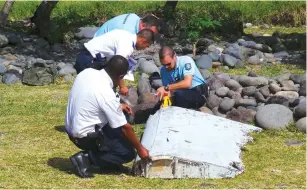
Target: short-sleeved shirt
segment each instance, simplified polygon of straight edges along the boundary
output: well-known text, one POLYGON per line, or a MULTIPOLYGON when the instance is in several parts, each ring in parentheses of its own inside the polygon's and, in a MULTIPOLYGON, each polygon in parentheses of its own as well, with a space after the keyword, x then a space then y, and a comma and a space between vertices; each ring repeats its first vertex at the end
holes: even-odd
POLYGON ((102 25, 97 31, 94 36, 94 38, 109 32, 115 29, 120 29, 128 31, 131 33, 136 34, 139 32, 139 27, 140 17, 133 13, 128 13, 130 14, 123 14, 115 17, 109 20, 102 25))
POLYGON ((172 71, 168 71, 163 65, 161 68, 161 75, 163 86, 168 86, 166 85, 177 83, 183 80, 185 75, 193 75, 192 84, 190 88, 190 89, 202 84, 206 83, 205 79, 202 76, 194 61, 191 57, 187 56, 177 56, 176 64, 176 68, 172 71))
POLYGON ((136 63, 131 60, 130 56, 133 52, 135 48, 137 38, 136 34, 131 33, 125 30, 120 30, 116 29, 109 32, 98 37, 92 39, 88 42, 84 44, 85 48, 89 51, 94 58, 96 58, 97 53, 98 55, 99 53, 102 58, 106 58, 108 60, 115 55, 120 55, 124 57, 128 60, 129 64, 129 71, 127 75, 126 75, 124 79, 127 79, 133 81, 134 79, 132 72, 136 65, 136 63))
POLYGON ((81 72, 76 78, 73 85, 69 95, 65 119, 65 126, 66 130, 69 135, 77 138, 81 138, 86 136, 89 132, 95 132, 95 125, 97 124, 103 126, 108 123, 113 128, 117 128, 122 126, 127 123, 126 119, 122 111, 120 102, 120 98, 118 94, 113 91, 113 83, 111 79, 104 69, 100 70, 96 70, 91 68, 88 68, 81 72))

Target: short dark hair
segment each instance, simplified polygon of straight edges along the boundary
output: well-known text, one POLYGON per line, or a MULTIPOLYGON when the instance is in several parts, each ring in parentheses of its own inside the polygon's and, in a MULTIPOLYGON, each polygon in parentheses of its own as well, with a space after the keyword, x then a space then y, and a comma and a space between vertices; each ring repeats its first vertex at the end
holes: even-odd
POLYGON ((127 59, 124 57, 120 55, 115 55, 109 60, 106 66, 106 70, 108 70, 112 76, 118 77, 122 75, 125 75, 128 71, 129 64, 127 59))
POLYGON ((149 29, 144 29, 140 31, 136 34, 142 38, 144 38, 148 43, 149 44, 153 44, 155 39, 154 35, 155 36, 153 31, 149 29))
POLYGON ((175 54, 175 52, 171 47, 167 46, 162 46, 160 50, 159 51, 159 58, 162 59, 166 57, 167 56, 173 57, 175 54))
POLYGON ((145 17, 141 19, 143 23, 147 24, 145 25, 150 27, 152 26, 156 26, 158 30, 159 27, 160 29, 160 20, 156 17, 152 15, 149 15, 145 16, 145 17))

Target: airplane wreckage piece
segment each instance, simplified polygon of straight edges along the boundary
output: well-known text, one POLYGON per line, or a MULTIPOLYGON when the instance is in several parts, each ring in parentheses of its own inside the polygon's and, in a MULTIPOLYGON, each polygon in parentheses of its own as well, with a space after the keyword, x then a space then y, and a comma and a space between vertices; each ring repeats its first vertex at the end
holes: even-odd
POLYGON ((192 110, 172 106, 170 107, 162 108, 155 114, 150 116, 147 122, 141 142, 149 151, 152 161, 142 160, 137 155, 133 168, 134 175, 150 178, 232 178, 244 171, 244 166, 241 159, 241 147, 254 139, 247 134, 251 132, 259 132, 263 129, 220 117, 192 110))

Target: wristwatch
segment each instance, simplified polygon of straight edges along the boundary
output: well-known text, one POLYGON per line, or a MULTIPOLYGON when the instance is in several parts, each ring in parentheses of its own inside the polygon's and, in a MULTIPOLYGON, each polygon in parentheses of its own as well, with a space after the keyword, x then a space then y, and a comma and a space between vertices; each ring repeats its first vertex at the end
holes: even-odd
POLYGON ((169 86, 168 85, 164 87, 165 91, 169 91, 169 86))

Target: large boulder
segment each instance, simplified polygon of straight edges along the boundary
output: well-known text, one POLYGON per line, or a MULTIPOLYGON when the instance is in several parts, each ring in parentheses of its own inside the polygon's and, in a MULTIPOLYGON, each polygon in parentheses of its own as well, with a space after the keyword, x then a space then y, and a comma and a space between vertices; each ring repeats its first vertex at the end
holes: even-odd
POLYGON ((268 85, 268 79, 267 79, 264 77, 252 77, 241 75, 243 76, 239 76, 238 81, 241 85, 245 87, 246 86, 256 86, 256 87, 268 85))
POLYGON ((265 129, 278 129, 276 130, 285 129, 292 122, 294 121, 292 111, 288 108, 285 106, 277 104, 270 104, 259 108, 256 115, 256 121, 259 126, 265 129))
POLYGON ((306 133, 306 117, 305 117, 303 118, 302 118, 296 122, 296 123, 295 127, 300 131, 304 133, 306 133))
POLYGON ((256 111, 248 109, 236 109, 238 110, 233 110, 228 113, 227 112, 226 118, 236 121, 244 123, 249 123, 254 121, 256 113, 256 111))
POLYGON ((199 59, 196 60, 196 65, 201 69, 210 69, 212 66, 212 58, 210 56, 206 55, 202 55, 199 59))
POLYGON ((300 101, 300 103, 294 108, 293 112, 296 119, 299 119, 303 117, 306 117, 306 100, 302 100, 304 101, 300 101))

